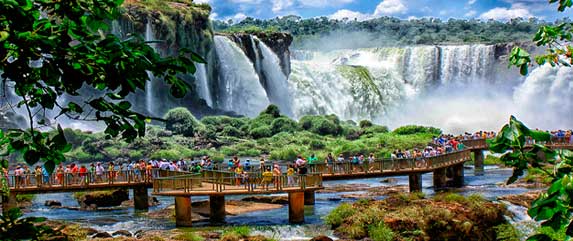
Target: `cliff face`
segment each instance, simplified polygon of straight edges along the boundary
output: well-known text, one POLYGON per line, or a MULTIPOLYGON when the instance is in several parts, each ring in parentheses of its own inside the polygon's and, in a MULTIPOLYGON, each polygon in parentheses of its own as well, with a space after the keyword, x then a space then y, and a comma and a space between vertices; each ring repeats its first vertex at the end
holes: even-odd
POLYGON ((267 46, 276 54, 280 61, 281 68, 284 74, 287 76, 289 75, 291 70, 290 63, 290 52, 289 48, 293 40, 292 34, 284 33, 267 33, 261 32, 250 34, 244 33, 224 34, 238 44, 253 63, 256 63, 257 55, 261 57, 259 42, 251 37, 255 36, 267 46))

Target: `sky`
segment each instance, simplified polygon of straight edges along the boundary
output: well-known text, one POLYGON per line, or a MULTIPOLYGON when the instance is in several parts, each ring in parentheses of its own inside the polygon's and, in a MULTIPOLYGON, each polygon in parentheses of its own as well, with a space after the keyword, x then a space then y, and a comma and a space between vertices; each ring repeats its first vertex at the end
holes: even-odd
POLYGON ((558 12, 556 4, 549 5, 547 0, 194 0, 200 3, 208 3, 214 8, 211 18, 222 20, 232 19, 235 23, 249 16, 254 18, 265 19, 289 15, 296 15, 306 18, 325 16, 330 18, 341 19, 345 18, 363 20, 384 16, 391 16, 406 19, 430 17, 439 18, 446 20, 451 18, 464 19, 493 19, 503 21, 518 17, 527 18, 534 17, 549 21, 566 17, 571 14, 571 9, 564 12, 558 12))

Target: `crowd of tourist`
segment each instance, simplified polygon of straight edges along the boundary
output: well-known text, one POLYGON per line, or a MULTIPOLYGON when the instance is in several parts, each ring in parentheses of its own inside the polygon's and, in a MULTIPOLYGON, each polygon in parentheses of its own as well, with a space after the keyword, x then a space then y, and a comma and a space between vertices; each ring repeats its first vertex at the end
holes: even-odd
MULTIPOLYGON (((11 170, 3 168, 3 172, 6 177, 12 174, 13 179, 7 178, 15 187, 20 187, 52 185, 63 185, 123 182, 149 182, 158 175, 158 170, 169 171, 181 171, 193 173, 199 173, 215 170, 223 170, 234 174, 236 185, 244 184, 254 172, 261 177, 261 184, 266 185, 273 183, 278 186, 280 176, 286 176, 286 181, 288 186, 296 185, 296 175, 304 175, 309 172, 336 173, 346 173, 369 172, 376 170, 379 166, 374 164, 377 159, 373 153, 365 155, 361 153, 350 155, 328 153, 324 160, 319 160, 315 154, 305 157, 298 155, 295 160, 282 167, 276 162, 271 162, 265 157, 260 158, 257 163, 249 159, 242 161, 236 156, 224 162, 213 161, 209 156, 205 156, 198 160, 189 159, 173 160, 157 160, 120 161, 103 163, 99 162, 87 164, 79 164, 73 163, 65 165, 61 164, 54 169, 54 174, 50 175, 44 166, 30 167, 24 164, 17 165, 11 170)), ((391 153, 390 160, 412 159, 416 161, 416 168, 424 165, 426 158, 466 149, 463 141, 494 138, 497 133, 490 131, 481 131, 473 133, 465 133, 461 135, 445 135, 435 136, 430 144, 424 148, 416 148, 408 150, 397 149, 391 153)), ((573 143, 572 132, 559 130, 550 132, 552 136, 552 141, 563 143, 573 143)), ((394 169, 401 168, 392 163, 394 169)))

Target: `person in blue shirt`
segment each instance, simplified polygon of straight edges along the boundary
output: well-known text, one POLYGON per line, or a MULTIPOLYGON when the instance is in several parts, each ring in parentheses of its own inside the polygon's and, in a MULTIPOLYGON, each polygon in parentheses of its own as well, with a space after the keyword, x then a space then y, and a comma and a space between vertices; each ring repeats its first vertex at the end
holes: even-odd
POLYGON ((250 161, 249 159, 245 161, 244 166, 244 171, 246 171, 246 172, 250 171, 251 167, 250 161))

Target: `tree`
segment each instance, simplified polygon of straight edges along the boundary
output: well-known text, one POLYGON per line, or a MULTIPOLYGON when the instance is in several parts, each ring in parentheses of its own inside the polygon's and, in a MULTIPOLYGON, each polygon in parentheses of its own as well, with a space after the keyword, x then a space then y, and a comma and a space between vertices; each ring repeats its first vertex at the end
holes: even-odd
MULTIPOLYGON (((562 21, 564 22, 551 26, 552 25, 541 26, 535 35, 533 39, 537 46, 543 46, 547 47, 547 53, 533 57, 538 65, 549 64, 552 66, 564 66, 571 67, 573 64, 573 47, 571 44, 573 37, 573 24, 569 21, 562 21)), ((525 75, 528 73, 528 69, 532 64, 531 55, 525 50, 519 47, 513 47, 509 60, 511 65, 519 67, 521 75, 525 75)), ((549 0, 549 4, 558 3, 558 11, 563 12, 565 9, 573 6, 573 1, 569 0, 549 0)))
POLYGON ((7 155, 17 152, 22 153, 26 162, 31 165, 43 160, 48 171, 52 172, 57 163, 64 161, 64 153, 70 150, 71 146, 66 140, 62 128, 58 125, 52 127, 55 131, 39 131, 43 128, 51 128, 43 116, 47 111, 53 110, 59 113, 55 118, 65 116, 74 120, 103 121, 106 125, 105 133, 108 138, 120 136, 129 141, 145 134, 145 125, 149 118, 132 110, 132 105, 126 98, 137 90, 144 90, 148 80, 148 71, 170 85, 170 93, 176 97, 183 97, 189 89, 189 84, 176 76, 181 73, 195 73, 194 62, 204 63, 203 59, 195 53, 182 49, 177 57, 161 57, 139 36, 131 36, 125 39, 121 39, 109 33, 108 23, 120 16, 122 0, 68 0, 64 1, 50 0, 6 0, 0 2, 0 67, 3 89, 13 88, 17 101, 15 107, 24 109, 27 114, 28 126, 26 130, 10 130, 0 132, 0 146, 2 155, 7 155), (77 96, 84 91, 97 92, 97 96, 91 99, 85 99, 82 103, 70 102, 64 105, 56 100, 63 95, 77 96))
POLYGON ((166 129, 171 131, 175 134, 180 134, 189 137, 193 137, 195 132, 201 124, 186 107, 178 107, 173 109, 172 109, 167 112, 164 118, 166 122, 166 129))

